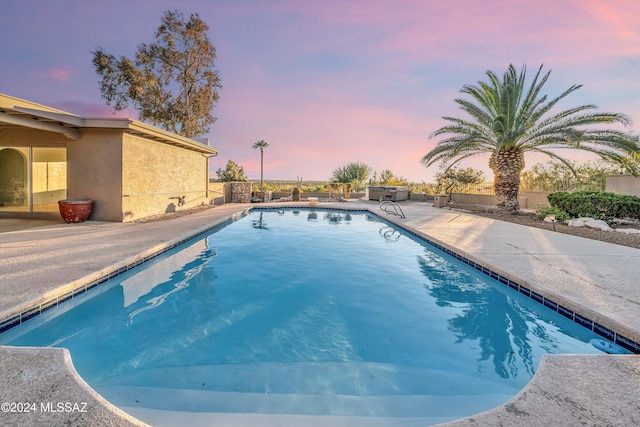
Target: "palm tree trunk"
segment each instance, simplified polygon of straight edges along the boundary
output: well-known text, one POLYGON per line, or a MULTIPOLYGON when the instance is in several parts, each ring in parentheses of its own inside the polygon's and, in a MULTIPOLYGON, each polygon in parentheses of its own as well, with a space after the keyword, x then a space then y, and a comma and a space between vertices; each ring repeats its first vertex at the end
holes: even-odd
POLYGON ((494 187, 496 198, 497 206, 506 211, 513 213, 518 213, 519 207, 518 195, 520 179, 520 174, 525 166, 524 157, 521 151, 516 149, 509 151, 493 153, 489 161, 489 166, 494 173, 494 187))
POLYGON ((261 173, 260 188, 261 192, 264 192, 263 181, 263 150, 262 148, 260 149, 261 153, 261 173))

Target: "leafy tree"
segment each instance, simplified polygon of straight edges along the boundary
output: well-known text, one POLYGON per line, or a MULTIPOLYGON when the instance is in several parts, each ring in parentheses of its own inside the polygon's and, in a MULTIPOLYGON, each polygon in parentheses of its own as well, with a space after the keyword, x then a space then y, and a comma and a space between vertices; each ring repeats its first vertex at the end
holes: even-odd
POLYGON ((364 163, 360 162, 351 162, 344 166, 334 170, 330 181, 334 183, 348 184, 356 190, 354 191, 359 191, 364 188, 367 180, 372 171, 372 168, 364 163))
POLYGON ((405 178, 401 177, 395 176, 391 170, 386 169, 381 171, 379 175, 375 172, 373 173, 372 182, 379 185, 400 186, 407 186, 408 182, 405 178))
POLYGON ((230 159, 227 164, 225 169, 219 168, 216 172, 217 177, 219 182, 248 182, 248 179, 245 175, 244 168, 240 166, 230 159))
POLYGON ((209 125, 216 121, 211 112, 219 97, 218 90, 221 86, 218 74, 213 68, 217 50, 211 45, 207 35, 208 25, 196 14, 191 14, 189 20, 185 22, 182 13, 175 11, 165 11, 155 35, 156 42, 149 45, 143 44, 139 45, 134 61, 122 56, 118 59, 113 55, 105 53, 101 47, 93 53, 92 62, 96 71, 101 78, 100 88, 103 99, 117 111, 123 110, 131 103, 138 111, 140 120, 159 126, 168 131, 190 138, 199 136, 209 131, 209 125))
POLYGON ((455 167, 448 168, 445 168, 445 170, 436 174, 436 192, 441 193, 443 189, 445 193, 449 194, 457 191, 466 189, 469 190, 469 187, 473 187, 484 182, 485 181, 484 172, 470 167, 463 169, 455 167))
POLYGON ((260 140, 253 144, 252 148, 261 150, 260 151, 261 159, 261 166, 260 187, 260 191, 264 191, 263 178, 263 150, 269 146, 269 144, 263 140, 260 140))
POLYGON ((471 116, 472 121, 451 117, 443 117, 449 124, 435 131, 431 136, 450 135, 441 141, 420 160, 426 167, 440 160, 451 165, 468 157, 486 153, 490 154, 489 166, 494 173, 494 186, 498 207, 515 213, 519 210, 518 195, 521 172, 525 165, 524 156, 526 152, 543 153, 568 165, 567 160, 552 150, 563 148, 579 149, 594 153, 604 159, 621 165, 634 175, 639 172, 638 164, 630 161, 631 156, 640 150, 637 138, 629 134, 617 130, 596 128, 597 125, 621 123, 625 126, 631 122, 624 114, 590 112, 597 107, 593 105, 584 105, 552 113, 553 107, 566 96, 579 89, 582 85, 574 85, 555 98, 548 100, 546 95, 541 96, 540 92, 550 75, 550 71, 541 76, 541 65, 530 85, 526 87, 526 66, 518 73, 511 64, 501 79, 491 71, 486 72, 489 82, 479 82, 477 86, 464 85, 461 92, 472 97, 472 100, 456 99, 461 109, 471 116))

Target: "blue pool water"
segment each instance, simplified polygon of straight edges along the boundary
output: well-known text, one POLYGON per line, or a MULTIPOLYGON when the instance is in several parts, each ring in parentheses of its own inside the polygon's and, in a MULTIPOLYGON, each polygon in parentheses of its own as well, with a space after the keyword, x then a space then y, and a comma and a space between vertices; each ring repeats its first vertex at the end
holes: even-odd
POLYGON ((433 251, 416 238, 367 213, 315 210, 259 210, 148 262, 0 336, 0 344, 68 347, 77 371, 99 393, 120 408, 153 425, 326 425, 401 426, 428 425, 478 413, 504 403, 530 382, 542 355, 550 353, 601 353, 589 343, 599 336, 452 258, 433 251))

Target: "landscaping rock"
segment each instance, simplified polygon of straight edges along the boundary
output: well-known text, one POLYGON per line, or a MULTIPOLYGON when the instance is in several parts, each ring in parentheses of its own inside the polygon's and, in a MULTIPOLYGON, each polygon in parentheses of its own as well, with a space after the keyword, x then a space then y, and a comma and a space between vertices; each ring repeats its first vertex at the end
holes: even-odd
POLYGON ((574 227, 579 227, 583 226, 594 229, 605 231, 613 231, 613 229, 604 221, 591 218, 578 218, 567 221, 567 225, 574 227))
POLYGON ((605 231, 613 231, 613 230, 605 221, 599 220, 591 220, 593 221, 589 221, 584 224, 586 227, 600 230, 605 231))
POLYGON ((628 234, 636 234, 640 235, 640 229, 623 228, 619 228, 614 230, 617 232, 628 234))

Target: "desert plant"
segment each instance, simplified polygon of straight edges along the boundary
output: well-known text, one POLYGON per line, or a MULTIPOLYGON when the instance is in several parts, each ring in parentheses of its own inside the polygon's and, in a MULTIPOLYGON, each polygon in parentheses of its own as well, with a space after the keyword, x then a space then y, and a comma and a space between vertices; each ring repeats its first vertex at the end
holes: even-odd
POLYGON ((227 164, 225 169, 219 168, 216 172, 217 177, 219 182, 230 182, 234 181, 247 182, 248 180, 244 172, 244 168, 240 166, 232 160, 229 160, 227 164))
POLYGON ((549 194, 547 198, 551 206, 567 212, 570 217, 591 217, 603 219, 622 218, 640 219, 640 197, 628 195, 624 195, 608 192, 579 191, 574 193, 558 192, 549 194))
POLYGON ((457 191, 460 192, 469 187, 473 187, 484 182, 485 179, 483 171, 467 168, 463 169, 455 167, 445 168, 443 171, 436 174, 436 178, 437 192, 440 193, 444 191, 444 193, 449 194, 457 191))
POLYGON ((371 183, 377 185, 400 186, 406 186, 409 184, 407 180, 400 176, 396 176, 390 169, 384 169, 379 174, 374 171, 371 183))
POLYGON ((536 211, 537 216, 541 218, 545 218, 548 216, 553 215, 557 221, 565 221, 571 218, 568 213, 556 207, 550 206, 545 206, 543 207, 539 207, 536 211))
POLYGON ((351 162, 344 166, 334 170, 331 179, 331 183, 343 184, 347 185, 350 189, 352 188, 356 191, 363 189, 368 178, 372 171, 372 167, 360 162, 351 162))

